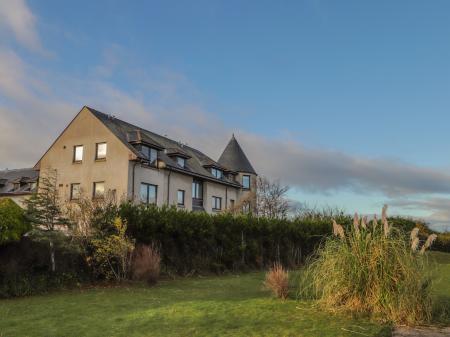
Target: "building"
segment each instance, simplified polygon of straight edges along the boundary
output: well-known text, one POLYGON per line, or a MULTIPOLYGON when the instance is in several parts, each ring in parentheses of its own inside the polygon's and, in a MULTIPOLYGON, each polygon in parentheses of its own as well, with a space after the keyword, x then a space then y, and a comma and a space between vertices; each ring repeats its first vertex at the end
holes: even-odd
POLYGON ((153 203, 159 206, 166 204, 189 210, 204 210, 211 213, 229 209, 241 208, 245 211, 251 211, 254 207, 254 196, 257 174, 234 136, 230 140, 219 160, 215 161, 198 150, 85 106, 81 110, 59 136, 34 167, 42 174, 47 169, 54 169, 57 173, 58 186, 62 200, 75 201, 82 195, 101 199, 108 192, 120 199, 126 199, 146 203, 153 203))
POLYGON ((31 168, 26 168, 24 169, 4 170, 0 171, 0 199, 5 198, 10 198, 18 204, 23 207, 24 205, 24 200, 30 196, 36 189, 38 176, 38 172, 31 168))

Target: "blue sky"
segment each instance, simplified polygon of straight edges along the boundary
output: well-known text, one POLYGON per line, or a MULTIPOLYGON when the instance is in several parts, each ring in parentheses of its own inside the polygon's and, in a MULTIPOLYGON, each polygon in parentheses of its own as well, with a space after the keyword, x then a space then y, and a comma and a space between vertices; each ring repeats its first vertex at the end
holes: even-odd
POLYGON ((292 186, 291 197, 311 205, 337 205, 350 211, 375 212, 387 201, 393 213, 421 216, 441 227, 450 222, 450 135, 448 131, 450 123, 450 1, 331 1, 315 0, 293 1, 68 1, 0 1, 0 78, 0 117, 6 120, 0 138, 3 144, 12 144, 10 136, 19 124, 27 132, 23 145, 33 136, 34 149, 15 149, 12 155, 9 145, 0 150, 0 167, 31 166, 81 106, 88 104, 149 128, 190 142, 214 157, 221 151, 232 131, 236 133, 259 173, 281 179, 292 186), (49 116, 54 119, 54 125, 42 122, 49 116))

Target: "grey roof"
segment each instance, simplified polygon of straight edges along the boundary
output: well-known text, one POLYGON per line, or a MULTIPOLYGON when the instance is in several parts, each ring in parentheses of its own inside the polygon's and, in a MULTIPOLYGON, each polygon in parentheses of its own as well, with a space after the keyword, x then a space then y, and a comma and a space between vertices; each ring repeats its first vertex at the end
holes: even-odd
POLYGON ((31 183, 37 182, 38 176, 38 172, 31 168, 25 168, 21 169, 17 169, 5 170, 0 171, 0 195, 16 195, 29 194, 35 191, 32 188, 31 183))
POLYGON ((147 159, 133 145, 133 143, 143 142, 160 149, 164 149, 167 151, 160 151, 157 158, 161 160, 166 164, 167 168, 187 174, 204 178, 237 187, 241 186, 240 184, 229 177, 224 177, 220 179, 215 178, 207 167, 213 166, 227 170, 223 166, 198 150, 191 147, 139 127, 89 107, 85 107, 95 116, 112 132, 139 158, 143 160, 147 159), (186 165, 184 168, 178 165, 175 158, 171 158, 170 154, 181 153, 186 158, 186 165))
POLYGON ((231 139, 224 150, 218 161, 219 164, 232 170, 238 172, 242 172, 256 174, 256 173, 250 162, 233 134, 231 139))

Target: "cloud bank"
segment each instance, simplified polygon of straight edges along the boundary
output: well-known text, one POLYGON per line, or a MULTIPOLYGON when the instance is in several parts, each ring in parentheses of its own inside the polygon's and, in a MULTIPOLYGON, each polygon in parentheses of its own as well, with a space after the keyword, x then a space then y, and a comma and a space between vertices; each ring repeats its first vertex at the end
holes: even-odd
MULTIPOLYGON (((303 191, 319 193, 334 193, 344 189, 359 194, 381 193, 392 200, 392 205, 405 209, 419 209, 429 211, 431 219, 442 224, 450 220, 450 212, 446 208, 449 202, 443 195, 450 195, 450 174, 441 169, 424 167, 392 159, 360 157, 341 152, 306 147, 294 140, 270 138, 227 126, 211 111, 204 108, 202 94, 181 74, 159 68, 143 69, 130 64, 125 51, 119 45, 113 45, 104 52, 103 64, 93 64, 84 78, 67 77, 31 65, 9 45, 0 46, 0 161, 0 169, 5 168, 32 166, 83 105, 88 105, 149 129, 190 144, 217 159, 233 132, 237 137, 258 172, 303 191), (130 90, 125 91, 115 84, 114 78, 118 73, 127 79, 130 90), (419 199, 425 195, 435 195, 427 199, 419 199)), ((13 32, 18 42, 34 53, 43 49, 36 27, 36 18, 23 1, 0 2, 0 33, 13 32)))

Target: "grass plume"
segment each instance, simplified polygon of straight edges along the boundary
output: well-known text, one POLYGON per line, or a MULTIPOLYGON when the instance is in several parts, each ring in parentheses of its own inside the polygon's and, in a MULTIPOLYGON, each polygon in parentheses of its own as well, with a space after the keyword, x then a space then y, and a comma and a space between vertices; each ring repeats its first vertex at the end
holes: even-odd
MULTIPOLYGON (((382 321, 413 325, 428 322, 431 318, 430 278, 424 258, 411 250, 411 244, 406 235, 399 230, 390 226, 387 219, 387 206, 383 206, 381 219, 383 226, 379 226, 376 218, 365 228, 356 224, 357 216, 355 216, 353 225, 344 232, 342 226, 333 221, 334 236, 327 238, 317 252, 315 256, 310 259, 300 283, 300 297, 307 298, 316 298, 321 306, 332 311, 348 311, 369 314, 382 321)), ((429 238, 429 247, 434 239, 429 238)), ((416 232, 413 240, 418 239, 416 232)))

